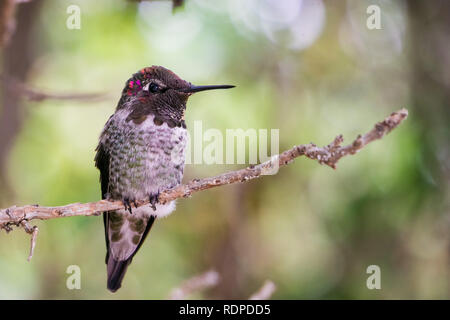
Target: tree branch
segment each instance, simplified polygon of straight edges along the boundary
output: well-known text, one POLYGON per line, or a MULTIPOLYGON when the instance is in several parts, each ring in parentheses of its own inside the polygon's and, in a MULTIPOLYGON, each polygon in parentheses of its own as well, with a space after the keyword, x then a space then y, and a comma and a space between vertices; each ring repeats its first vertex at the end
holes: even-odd
POLYGON ((18 96, 23 97, 31 101, 40 102, 44 100, 74 100, 90 102, 99 101, 103 100, 107 97, 107 93, 103 92, 93 93, 56 93, 46 92, 42 90, 34 88, 14 78, 5 76, 6 75, 0 75, 0 80, 3 80, 7 89, 12 93, 18 96))
MULTIPOLYGON (((408 116, 408 112, 405 108, 393 113, 384 120, 376 124, 373 129, 364 135, 359 135, 350 145, 342 146, 343 140, 342 135, 337 136, 332 143, 324 147, 318 147, 313 143, 296 146, 272 158, 268 161, 239 170, 229 172, 213 177, 192 180, 186 184, 160 192, 159 202, 163 204, 179 198, 190 197, 193 193, 219 186, 240 182, 245 182, 271 173, 274 169, 288 164, 298 157, 305 156, 335 169, 338 161, 345 156, 355 154, 370 142, 380 139, 400 124, 408 116)), ((22 222, 37 219, 45 220, 55 218, 77 216, 86 216, 99 215, 104 212, 122 209, 125 205, 120 201, 101 200, 96 202, 84 203, 76 203, 58 207, 42 207, 38 205, 30 205, 19 207, 15 206, 0 210, 0 229, 11 230, 11 226, 23 226, 22 222)), ((148 200, 137 201, 136 206, 148 204, 148 200)))

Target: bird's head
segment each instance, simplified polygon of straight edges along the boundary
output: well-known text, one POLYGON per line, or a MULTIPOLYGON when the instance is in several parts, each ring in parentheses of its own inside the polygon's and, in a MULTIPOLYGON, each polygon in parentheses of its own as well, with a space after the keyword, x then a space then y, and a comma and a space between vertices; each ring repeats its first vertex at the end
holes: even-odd
POLYGON ((180 126, 183 121, 186 104, 188 97, 194 93, 207 90, 218 89, 226 89, 234 87, 230 85, 218 85, 196 86, 182 79, 170 70, 160 66, 153 66, 142 69, 136 73, 127 81, 120 100, 117 107, 116 111, 125 108, 131 108, 130 119, 138 122, 147 115, 153 114, 157 122, 167 122, 170 126, 175 125, 180 126))

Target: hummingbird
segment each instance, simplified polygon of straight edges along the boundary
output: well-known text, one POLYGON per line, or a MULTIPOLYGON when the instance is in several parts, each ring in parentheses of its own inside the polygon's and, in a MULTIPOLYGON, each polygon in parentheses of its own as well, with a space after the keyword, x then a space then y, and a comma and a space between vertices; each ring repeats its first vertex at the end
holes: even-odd
POLYGON ((182 79, 170 70, 160 66, 142 68, 126 82, 114 114, 108 119, 100 136, 95 158, 95 166, 99 169, 102 199, 120 200, 125 204, 123 209, 103 213, 106 245, 107 287, 113 293, 120 288, 124 276, 134 256, 142 245, 156 219, 169 215, 175 208, 175 201, 163 205, 158 203, 158 198, 161 191, 175 187, 180 184, 183 176, 186 146, 188 137, 184 117, 188 98, 194 93, 207 90, 232 88, 232 85, 218 85, 196 86, 182 79), (136 200, 149 199, 149 204, 136 208, 136 200))

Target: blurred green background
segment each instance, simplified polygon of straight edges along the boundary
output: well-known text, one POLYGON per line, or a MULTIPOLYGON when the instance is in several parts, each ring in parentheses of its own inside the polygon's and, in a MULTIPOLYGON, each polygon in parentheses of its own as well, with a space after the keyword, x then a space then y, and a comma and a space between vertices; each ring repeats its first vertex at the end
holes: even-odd
MULTIPOLYGON (((337 134, 343 134, 347 143, 392 112, 406 106, 410 113, 408 120, 383 139, 368 146, 357 155, 343 158, 335 171, 303 157, 275 174, 248 183, 209 190, 178 201, 176 213, 157 223, 129 269, 121 289, 114 295, 107 291, 103 224, 101 217, 77 217, 34 222, 40 230, 33 260, 27 263, 30 237, 21 230, 0 234, 0 299, 163 299, 187 278, 212 268, 218 271, 222 281, 215 287, 189 297, 200 298, 247 298, 269 278, 278 286, 273 299, 355 299, 450 298, 449 133, 450 115, 450 1, 416 1, 232 0, 226 1, 188 0, 173 12, 170 1, 127 2, 123 0, 105 1, 70 0, 52 1, 35 0, 16 6, 16 31, 0 52, 3 76, 0 109, 0 207, 29 204, 56 205, 100 200, 100 187, 93 159, 98 136, 117 103, 125 81, 143 66, 162 65, 194 84, 236 84, 237 89, 200 94, 190 98, 186 115, 188 130, 197 119, 207 128, 280 129, 280 151, 302 143, 329 144, 337 134), (37 90, 58 94, 107 93, 97 100, 53 99, 31 101, 18 90, 9 90, 16 79, 37 90), (67 266, 78 265, 81 269, 81 290, 66 289, 67 266), (81 30, 66 28, 67 6, 74 4, 81 8, 81 30), (369 290, 366 285, 368 265, 381 267, 381 290, 369 290), (375 4, 381 9, 381 29, 367 29, 367 6, 375 4)), ((214 175, 243 165, 186 165, 184 181, 214 175)))

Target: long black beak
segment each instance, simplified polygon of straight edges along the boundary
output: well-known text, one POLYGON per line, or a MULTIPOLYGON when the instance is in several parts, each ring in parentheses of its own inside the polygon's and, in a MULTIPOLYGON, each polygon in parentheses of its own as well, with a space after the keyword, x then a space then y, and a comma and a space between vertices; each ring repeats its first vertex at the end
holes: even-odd
POLYGON ((236 87, 233 85, 214 85, 196 86, 192 85, 191 87, 185 89, 179 90, 186 93, 193 93, 207 90, 222 89, 227 89, 236 87))

